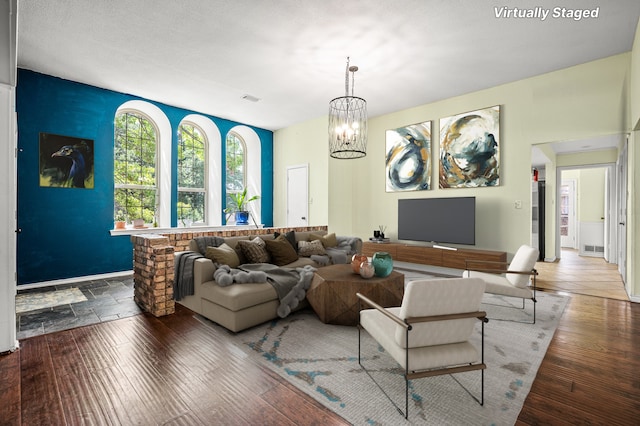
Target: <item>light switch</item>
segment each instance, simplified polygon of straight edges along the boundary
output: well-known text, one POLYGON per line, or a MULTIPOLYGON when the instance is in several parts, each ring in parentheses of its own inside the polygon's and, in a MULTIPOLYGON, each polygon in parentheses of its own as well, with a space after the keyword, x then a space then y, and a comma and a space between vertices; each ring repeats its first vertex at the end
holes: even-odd
POLYGON ((520 200, 516 200, 515 203, 515 208, 518 209, 522 209, 522 201, 520 200))

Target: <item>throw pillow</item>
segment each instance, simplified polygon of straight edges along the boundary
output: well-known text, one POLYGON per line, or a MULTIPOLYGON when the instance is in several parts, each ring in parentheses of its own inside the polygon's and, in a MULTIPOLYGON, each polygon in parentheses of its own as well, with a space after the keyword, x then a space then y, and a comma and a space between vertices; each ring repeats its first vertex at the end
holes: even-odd
POLYGON ((203 236, 201 237, 195 237, 194 240, 196 243, 200 254, 204 255, 207 247, 219 247, 223 242, 224 244, 224 239, 220 237, 214 236, 203 236))
POLYGON ((312 241, 298 241, 298 255, 300 256, 309 257, 313 255, 326 255, 326 251, 320 240, 316 240, 312 241))
POLYGON ((265 240, 266 248, 270 255, 273 263, 278 266, 286 265, 295 261, 298 259, 298 255, 284 235, 279 235, 275 240, 265 240))
POLYGON ((338 243, 337 244, 337 239, 335 233, 331 233, 331 234, 324 235, 312 234, 308 237, 310 241, 319 240, 325 248, 332 247, 336 247, 338 243))
POLYGON ((240 263, 240 261, 234 249, 225 243, 224 243, 217 247, 207 247, 205 254, 205 257, 209 258, 215 263, 222 265, 227 265, 232 268, 236 268, 240 263))
POLYGON ((294 230, 292 230, 285 233, 285 234, 281 234, 278 232, 274 232, 274 237, 279 237, 277 236, 283 235, 286 239, 291 245, 296 252, 297 252, 298 247, 294 230))
POLYGON ((248 263, 270 263, 270 258, 269 254, 266 249, 266 246, 263 239, 257 238, 263 243, 256 242, 255 239, 251 241, 238 241, 238 245, 240 248, 248 263))

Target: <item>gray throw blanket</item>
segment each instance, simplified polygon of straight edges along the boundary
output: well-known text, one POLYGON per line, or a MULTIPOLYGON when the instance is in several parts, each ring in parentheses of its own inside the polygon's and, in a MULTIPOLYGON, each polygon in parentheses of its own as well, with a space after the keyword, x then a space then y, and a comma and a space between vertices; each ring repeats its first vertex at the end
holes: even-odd
POLYGON ((214 236, 203 236, 194 238, 199 251, 203 256, 206 251, 207 247, 219 247, 223 242, 224 244, 224 239, 220 237, 214 236))
POLYGON ((174 285, 173 287, 175 300, 179 301, 185 296, 194 295, 194 288, 193 267, 196 259, 205 257, 202 254, 194 252, 187 252, 182 254, 181 254, 175 265, 174 280, 174 285))
POLYGON ((310 285, 316 268, 309 265, 299 268, 294 269, 288 268, 282 268, 271 264, 261 263, 259 264, 250 264, 240 265, 238 269, 248 272, 261 271, 267 275, 267 280, 274 288, 277 292, 280 304, 277 310, 278 316, 282 318, 288 316, 306 296, 306 291, 310 285))

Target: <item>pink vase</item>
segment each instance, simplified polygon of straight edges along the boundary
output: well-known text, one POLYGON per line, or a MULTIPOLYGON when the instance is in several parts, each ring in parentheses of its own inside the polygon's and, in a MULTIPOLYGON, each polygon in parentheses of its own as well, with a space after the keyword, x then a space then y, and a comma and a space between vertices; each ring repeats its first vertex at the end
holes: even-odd
POLYGON ((361 277, 367 279, 373 277, 375 270, 374 266, 367 261, 363 261, 360 265, 359 270, 361 277))

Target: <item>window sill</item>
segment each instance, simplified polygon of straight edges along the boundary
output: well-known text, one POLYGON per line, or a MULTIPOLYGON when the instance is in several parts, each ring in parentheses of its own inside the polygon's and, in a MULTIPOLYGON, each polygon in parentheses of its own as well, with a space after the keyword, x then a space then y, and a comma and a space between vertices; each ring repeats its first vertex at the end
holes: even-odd
MULTIPOLYGON (((235 225, 219 226, 202 226, 180 227, 158 227, 136 228, 130 225, 123 229, 112 229, 109 231, 111 236, 135 235, 144 234, 165 234, 174 233, 197 232, 207 232, 220 231, 237 230, 256 229, 256 225, 249 225, 239 226, 235 225)), ((265 225, 259 225, 258 228, 263 228, 265 225)))

